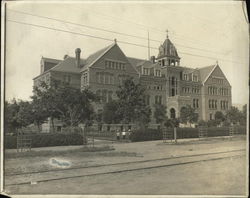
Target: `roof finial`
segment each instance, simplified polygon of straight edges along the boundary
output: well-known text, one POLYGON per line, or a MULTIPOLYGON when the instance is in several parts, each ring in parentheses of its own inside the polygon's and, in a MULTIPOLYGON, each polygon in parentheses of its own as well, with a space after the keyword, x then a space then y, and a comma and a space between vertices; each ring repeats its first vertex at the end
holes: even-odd
POLYGON ((117 43, 117 39, 115 37, 114 42, 117 43))
POLYGON ((168 39, 168 34, 169 32, 167 28, 166 33, 167 33, 167 37, 168 39))
POLYGON ((216 65, 218 65, 218 60, 216 60, 216 65))

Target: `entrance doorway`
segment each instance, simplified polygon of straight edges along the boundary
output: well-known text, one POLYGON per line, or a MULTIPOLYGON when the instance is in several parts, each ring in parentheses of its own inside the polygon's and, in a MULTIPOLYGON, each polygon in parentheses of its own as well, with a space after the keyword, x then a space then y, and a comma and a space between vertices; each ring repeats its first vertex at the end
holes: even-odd
POLYGON ((170 111, 170 118, 172 118, 172 119, 176 118, 176 113, 174 108, 171 108, 170 111))

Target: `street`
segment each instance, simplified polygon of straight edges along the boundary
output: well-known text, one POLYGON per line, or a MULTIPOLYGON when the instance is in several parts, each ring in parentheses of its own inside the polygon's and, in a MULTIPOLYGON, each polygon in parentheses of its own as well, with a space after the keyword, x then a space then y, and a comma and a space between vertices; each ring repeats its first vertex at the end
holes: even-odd
MULTIPOLYGON (((72 163, 72 170, 62 169, 56 172, 51 169, 46 168, 47 172, 35 174, 6 176, 6 190, 11 194, 37 194, 41 193, 50 194, 141 194, 145 195, 149 194, 190 195, 246 195, 246 164, 245 139, 238 138, 233 140, 225 139, 215 139, 208 141, 196 141, 184 142, 177 145, 173 144, 165 144, 160 141, 156 141, 133 143, 113 144, 115 151, 105 151, 106 155, 100 155, 88 156, 82 159, 79 154, 63 157, 72 163), (130 155, 135 151, 136 155, 130 155)), ((17 159, 19 164, 28 158, 11 159, 11 164, 17 159)), ((48 157, 43 157, 39 162, 45 164, 48 157)), ((39 170, 35 168, 33 164, 25 163, 35 170, 39 170)), ((6 162, 8 165, 8 158, 6 162)))

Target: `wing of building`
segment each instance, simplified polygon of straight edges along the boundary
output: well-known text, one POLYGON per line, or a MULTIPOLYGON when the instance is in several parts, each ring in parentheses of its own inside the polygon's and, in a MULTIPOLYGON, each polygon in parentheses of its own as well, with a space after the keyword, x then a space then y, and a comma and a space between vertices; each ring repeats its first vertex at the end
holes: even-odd
MULTIPOLYGON (((38 87, 41 80, 50 83, 51 78, 67 82, 74 87, 81 89, 85 89, 87 87, 95 93, 101 96, 102 102, 95 106, 96 111, 102 110, 103 104, 112 100, 116 99, 116 91, 126 78, 131 77, 146 87, 146 96, 145 100, 147 104, 151 106, 153 111, 155 104, 162 104, 166 106, 167 110, 167 115, 172 118, 179 117, 181 108, 189 105, 193 107, 198 115, 200 120, 208 120, 213 119, 216 111, 224 112, 231 107, 231 86, 218 64, 208 66, 200 68, 191 68, 180 66, 180 58, 174 45, 167 36, 164 42, 159 48, 159 52, 157 56, 152 56, 150 60, 139 59, 126 56, 116 42, 96 52, 85 59, 81 59, 81 51, 78 47, 75 51, 75 57, 70 57, 66 55, 63 60, 59 60, 41 57, 41 74, 34 78, 34 85, 38 87)), ((154 117, 151 122, 154 123, 154 117)))

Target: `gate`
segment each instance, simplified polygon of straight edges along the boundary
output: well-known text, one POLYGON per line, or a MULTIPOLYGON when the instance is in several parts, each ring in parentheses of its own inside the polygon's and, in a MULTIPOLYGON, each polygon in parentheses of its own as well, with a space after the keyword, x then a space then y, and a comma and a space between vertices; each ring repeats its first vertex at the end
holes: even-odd
POLYGON ((163 142, 166 143, 168 139, 169 140, 171 141, 169 142, 172 142, 174 138, 173 135, 173 131, 166 128, 163 128, 163 132, 162 130, 163 134, 163 142))
POLYGON ((198 128, 198 133, 199 139, 203 138, 207 138, 208 136, 208 127, 202 126, 198 128))
POLYGON ((17 152, 30 151, 31 149, 32 144, 32 140, 30 136, 25 134, 22 132, 18 132, 17 137, 17 152))
POLYGON ((234 126, 230 126, 229 129, 229 135, 231 139, 236 133, 236 127, 234 126))

